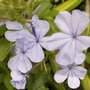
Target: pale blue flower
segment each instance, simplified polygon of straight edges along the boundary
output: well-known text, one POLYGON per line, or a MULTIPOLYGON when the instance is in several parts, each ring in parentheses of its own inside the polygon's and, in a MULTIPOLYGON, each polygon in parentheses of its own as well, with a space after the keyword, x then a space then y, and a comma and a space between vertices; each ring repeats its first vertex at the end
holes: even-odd
MULTIPOLYGON (((27 39, 29 41, 29 45, 32 46, 30 49, 29 48, 26 54, 27 58, 28 56, 32 62, 37 62, 35 63, 42 61, 44 58, 44 54, 41 43, 42 43, 43 40, 41 40, 43 37, 44 39, 44 37, 49 30, 50 27, 48 22, 44 20, 39 20, 37 16, 35 16, 37 15, 33 16, 31 20, 28 20, 31 22, 27 23, 26 22, 27 29, 28 28, 30 29, 28 32, 28 29, 27 30, 23 28, 23 27, 20 23, 16 22, 7 22, 6 25, 7 29, 8 27, 8 31, 5 32, 5 35, 6 39, 12 42, 15 42, 17 38, 18 39, 23 38, 23 37, 27 39)), ((12 59, 15 59, 19 57, 16 56, 17 57, 12 59)))
POLYGON ((28 50, 31 46, 30 47, 31 43, 30 45, 29 42, 24 38, 20 39, 17 39, 16 42, 14 50, 15 50, 15 56, 10 59, 8 63, 8 65, 9 69, 14 70, 18 70, 22 72, 22 73, 26 73, 30 71, 32 68, 32 63, 30 62, 30 58, 25 54, 29 51, 28 50))
POLYGON ((46 48, 51 51, 60 49, 59 53, 56 56, 56 61, 61 64, 63 65, 67 65, 71 63, 75 60, 76 57, 78 62, 76 63, 79 63, 79 57, 81 62, 82 61, 83 63, 83 58, 85 58, 85 55, 81 53, 82 51, 88 49, 86 48, 90 47, 90 37, 81 35, 79 34, 83 34, 82 33, 86 28, 89 22, 89 16, 83 11, 77 10, 73 10, 71 15, 69 12, 65 11, 60 12, 56 17, 55 20, 54 19, 56 25, 61 31, 60 33, 56 33, 49 37, 47 37, 43 38, 43 41, 44 43, 42 43, 42 46, 46 48), (46 41, 47 44, 45 44, 45 41, 46 41))
POLYGON ((54 80, 58 83, 62 83, 63 82, 67 79, 68 79, 68 86, 73 89, 75 89, 79 87, 80 85, 80 79, 83 80, 87 72, 88 71, 84 68, 75 64, 69 64, 71 65, 63 66, 59 65, 62 69, 56 72, 54 76, 54 80))
POLYGON ((36 63, 41 62, 44 58, 44 53, 41 43, 44 42, 40 39, 44 38, 44 37, 49 30, 50 26, 49 28, 49 23, 47 21, 43 20, 39 20, 37 16, 33 16, 32 20, 28 23, 26 23, 27 27, 30 29, 30 33, 29 31, 24 31, 26 30, 21 31, 20 35, 27 39, 29 41, 30 45, 31 45, 33 46, 29 49, 28 50, 26 54, 28 58, 29 57, 31 61, 36 63))
POLYGON ((25 75, 18 71, 13 71, 11 72, 11 76, 12 78, 11 83, 13 86, 14 87, 17 89, 21 89, 19 90, 24 89, 25 89, 26 81, 26 75, 25 75))

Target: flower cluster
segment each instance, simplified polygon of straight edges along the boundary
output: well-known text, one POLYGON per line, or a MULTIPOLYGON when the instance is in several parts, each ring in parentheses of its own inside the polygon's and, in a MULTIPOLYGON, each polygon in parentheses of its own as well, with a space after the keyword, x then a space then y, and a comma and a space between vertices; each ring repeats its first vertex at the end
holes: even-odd
POLYGON ((44 52, 43 48, 49 51, 59 50, 59 53, 55 56, 56 64, 60 66, 62 69, 56 72, 54 76, 54 80, 58 83, 62 83, 64 81, 68 78, 68 85, 69 87, 74 89, 79 87, 80 85, 80 79, 82 80, 87 72, 87 70, 80 66, 84 61, 85 59, 85 54, 82 52, 85 50, 89 47, 90 47, 90 37, 81 35, 82 33, 86 28, 89 22, 89 18, 87 14, 83 11, 78 10, 74 10, 71 15, 69 12, 65 11, 60 12, 56 17, 54 21, 56 25, 61 31, 62 32, 54 33, 53 35, 49 36, 45 36, 49 30, 50 28, 49 24, 47 21, 43 20, 39 20, 39 19, 36 15, 32 17, 32 19, 24 25, 24 26, 17 22, 13 22, 7 21, 6 24, 8 31, 5 32, 5 35, 6 39, 10 41, 15 43, 13 47, 12 51, 14 55, 9 61, 8 64, 8 66, 11 71, 11 76, 12 78, 11 83, 15 88, 20 89, 24 89, 25 87, 26 82, 27 74, 32 68, 33 67, 32 62, 34 63, 38 63, 42 61, 44 58, 44 52))

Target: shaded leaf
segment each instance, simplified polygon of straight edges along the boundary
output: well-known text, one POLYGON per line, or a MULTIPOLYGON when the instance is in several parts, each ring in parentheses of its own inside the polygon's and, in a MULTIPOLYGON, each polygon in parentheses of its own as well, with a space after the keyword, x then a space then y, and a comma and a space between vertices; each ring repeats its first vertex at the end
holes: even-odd
POLYGON ((7 29, 3 26, 0 26, 0 36, 3 36, 6 30, 7 29))
POLYGON ((0 61, 3 61, 6 57, 8 54, 10 50, 11 43, 4 38, 1 38, 0 41, 0 61))

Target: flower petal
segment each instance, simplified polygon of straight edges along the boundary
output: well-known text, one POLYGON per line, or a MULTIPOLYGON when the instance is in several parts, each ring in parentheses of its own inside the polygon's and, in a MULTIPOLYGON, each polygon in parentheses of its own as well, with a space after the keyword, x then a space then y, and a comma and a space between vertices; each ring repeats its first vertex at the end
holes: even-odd
POLYGON ((30 42, 35 42, 36 38, 35 39, 34 35, 32 35, 29 31, 25 30, 24 30, 20 31, 20 32, 19 36, 25 38, 30 42))
POLYGON ((31 22, 33 25, 38 21, 36 20, 40 20, 39 19, 37 15, 34 15, 30 21, 32 21, 24 24, 32 31, 32 27, 31 22))
POLYGON ((6 27, 10 30, 23 30, 23 27, 20 23, 16 22, 8 22, 10 21, 6 22, 6 27))
POLYGON ((22 80, 24 78, 24 74, 23 76, 18 70, 12 70, 10 76, 11 74, 12 79, 18 81, 18 80, 22 80))
POLYGON ((16 53, 17 51, 21 52, 20 51, 22 52, 26 52, 29 48, 33 46, 32 42, 30 45, 29 42, 27 39, 23 38, 20 39, 17 39, 16 42, 16 53))
POLYGON ((76 45, 76 47, 77 51, 81 51, 86 50, 89 46, 90 48, 90 37, 86 36, 78 36, 76 42, 77 47, 76 45))
POLYGON ((37 20, 37 22, 33 25, 35 28, 36 37, 39 38, 41 38, 46 35, 46 34, 49 30, 50 27, 48 22, 44 20, 37 20))
POLYGON ((72 40, 71 40, 60 50, 59 54, 56 55, 56 62, 61 65, 65 65, 72 64, 74 61, 74 59, 76 56, 75 41, 73 38, 72 40))
POLYGON ((24 55, 20 58, 22 60, 19 60, 18 69, 20 71, 23 73, 26 73, 30 71, 32 67, 32 65, 29 59, 24 55))
POLYGON ((68 86, 73 89, 75 89, 79 87, 80 85, 80 81, 78 77, 72 72, 74 71, 71 71, 68 78, 68 86))
POLYGON ((55 59, 57 64, 62 65, 68 65, 73 63, 73 62, 67 54, 65 54, 61 55, 60 51, 56 56, 55 59))
POLYGON ((44 58, 44 53, 41 47, 37 42, 34 46, 27 51, 26 56, 30 58, 31 61, 36 63, 41 62, 44 58))
POLYGON ((72 29, 74 33, 75 34, 80 35, 86 28, 89 22, 89 16, 83 11, 77 10, 73 10, 72 13, 72 28, 74 29, 72 29))
POLYGON ((76 53, 76 56, 74 61, 76 65, 82 64, 84 61, 86 57, 85 54, 81 53, 76 53))
POLYGON ((71 34, 72 33, 71 30, 71 14, 70 13, 66 11, 63 11, 61 12, 56 16, 55 21, 54 21, 58 28, 63 32, 67 34, 71 34))
POLYGON ((42 46, 43 47, 48 50, 51 51, 58 49, 61 49, 70 39, 71 41, 71 39, 70 35, 69 35, 62 33, 56 33, 51 36, 42 38, 40 41, 40 43, 42 46))
POLYGON ((32 24, 34 24, 38 21, 36 20, 39 20, 39 17, 36 15, 33 16, 31 22, 32 20, 32 24))
POLYGON ((19 90, 24 89, 25 89, 26 81, 26 79, 20 81, 16 81, 12 79, 11 82, 11 83, 13 86, 14 87, 19 90))
POLYGON ((78 76, 77 77, 81 79, 81 80, 84 79, 85 75, 86 75, 87 71, 86 69, 80 66, 75 66, 77 67, 73 67, 73 69, 74 73, 78 76))
POLYGON ((58 83, 60 83, 64 82, 67 78, 69 73, 68 72, 68 68, 64 69, 63 69, 56 72, 54 76, 54 80, 58 83))
POLYGON ((17 55, 15 56, 8 61, 8 66, 10 70, 17 70, 18 64, 18 60, 20 56, 21 55, 17 55))
POLYGON ((6 31, 5 34, 5 36, 8 41, 15 42, 19 34, 19 31, 6 31))

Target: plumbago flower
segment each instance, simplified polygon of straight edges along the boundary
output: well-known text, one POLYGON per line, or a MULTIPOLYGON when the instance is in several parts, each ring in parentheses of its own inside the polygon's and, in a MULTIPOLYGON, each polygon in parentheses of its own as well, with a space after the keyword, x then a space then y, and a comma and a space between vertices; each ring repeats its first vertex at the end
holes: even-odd
MULTIPOLYGON (((29 46, 32 44, 28 44, 30 43, 24 38, 20 39, 17 39, 16 42, 14 50, 15 52, 15 56, 9 60, 8 65, 8 67, 12 70, 18 70, 22 72, 22 73, 26 73, 31 70, 32 66, 31 61, 30 63, 30 59, 26 54, 28 53, 28 49, 32 46, 29 46)), ((29 55, 30 55, 30 54, 29 53, 29 55)))
POLYGON ((82 35, 82 33, 86 28, 89 22, 89 16, 83 11, 77 10, 73 10, 71 15, 69 12, 65 11, 60 12, 56 17, 55 20, 54 19, 56 25, 61 31, 60 33, 56 33, 49 37, 43 38, 44 43, 46 41, 47 44, 43 43, 42 42, 42 46, 46 47, 47 49, 51 51, 55 50, 60 49, 59 53, 56 56, 56 61, 60 64, 64 65, 68 65, 69 64, 74 62, 72 61, 76 59, 78 62, 77 61, 78 65, 80 63, 79 60, 80 57, 80 61, 83 62, 83 58, 85 58, 85 55, 81 53, 82 51, 87 49, 90 45, 90 37, 86 36, 80 36, 81 33, 82 35))
POLYGON ((40 62, 44 59, 44 54, 41 43, 42 43, 41 39, 44 38, 44 37, 49 30, 50 26, 49 28, 49 23, 48 22, 44 20, 40 20, 35 16, 34 16, 31 21, 30 23, 26 23, 27 27, 32 31, 29 32, 25 30, 24 30, 19 34, 22 36, 27 39, 30 43, 31 45, 32 43, 32 47, 29 49, 28 50, 26 54, 30 59, 32 62, 37 62, 35 63, 40 62))
POLYGON ((13 71, 11 72, 11 76, 12 78, 11 83, 13 86, 14 87, 17 89, 21 89, 19 90, 24 89, 25 89, 26 81, 26 75, 23 74, 16 70, 17 71, 13 71))
POLYGON ((27 39, 28 40, 30 44, 28 45, 32 46, 28 51, 27 55, 30 59, 32 62, 37 62, 35 63, 42 61, 44 57, 44 54, 41 43, 42 43, 43 40, 41 41, 42 38, 44 38, 44 37, 49 30, 50 27, 48 22, 44 20, 39 20, 37 16, 33 16, 31 20, 30 19, 30 23, 26 23, 26 25, 30 30, 30 32, 27 30, 23 28, 23 27, 20 23, 16 22, 8 22, 7 21, 6 26, 9 30, 10 31, 6 31, 5 34, 6 39, 12 42, 15 42, 17 38, 18 39, 23 38, 23 37, 27 39))
POLYGON ((86 69, 82 67, 75 64, 70 64, 66 66, 59 65, 62 69, 56 72, 54 76, 54 80, 58 83, 62 83, 63 82, 68 78, 68 86, 73 89, 75 89, 79 87, 80 85, 80 80, 79 79, 83 80, 85 75, 86 75, 87 71, 86 69))

